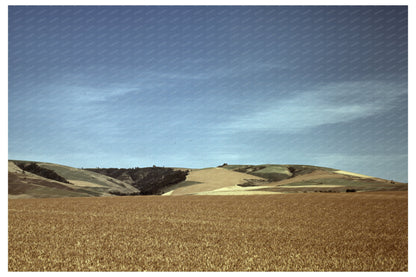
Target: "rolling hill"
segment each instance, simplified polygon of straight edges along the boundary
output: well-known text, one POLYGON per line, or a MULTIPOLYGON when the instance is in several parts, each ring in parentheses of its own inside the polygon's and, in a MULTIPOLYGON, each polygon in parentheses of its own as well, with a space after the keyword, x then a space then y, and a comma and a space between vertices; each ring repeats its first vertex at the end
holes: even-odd
POLYGON ((52 170, 70 182, 68 183, 61 182, 43 177, 21 169, 17 164, 28 164, 33 163, 26 161, 8 161, 8 192, 9 198, 39 198, 62 197, 80 197, 103 196, 108 196, 113 195, 109 192, 117 191, 125 193, 138 193, 139 191, 129 184, 113 178, 94 172, 57 164, 40 162, 35 163, 40 167, 52 170))
POLYGON ((210 168, 198 170, 192 170, 185 181, 173 186, 166 188, 164 195, 183 195, 187 194, 206 195, 237 195, 260 194, 296 193, 317 192, 345 192, 407 190, 407 184, 355 173, 330 168, 306 165, 285 165, 266 164, 262 165, 225 165, 214 168, 210 168))
POLYGON ((145 168, 139 169, 95 169, 85 170, 57 164, 41 162, 35 162, 39 167, 52 171, 65 179, 68 183, 53 180, 22 170, 17 164, 31 164, 27 161, 10 161, 8 165, 9 183, 9 198, 77 197, 125 195, 150 194, 139 191, 144 182, 147 186, 159 186, 156 190, 146 190, 163 195, 239 195, 326 192, 346 192, 407 190, 407 184, 330 168, 305 165, 278 165, 274 164, 254 165, 225 165, 211 168, 197 169, 189 169, 185 178, 182 173, 179 180, 176 175, 180 169, 145 168), (134 181, 141 180, 140 186, 134 181), (155 180, 161 180, 158 184, 155 180))

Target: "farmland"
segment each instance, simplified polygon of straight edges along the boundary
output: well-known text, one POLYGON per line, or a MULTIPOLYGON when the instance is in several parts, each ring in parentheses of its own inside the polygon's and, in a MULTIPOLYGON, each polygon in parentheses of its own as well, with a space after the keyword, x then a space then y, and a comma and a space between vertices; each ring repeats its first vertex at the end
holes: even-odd
POLYGON ((41 162, 9 160, 8 165, 8 186, 9 198, 17 199, 30 198, 81 197, 90 197, 120 195, 139 195, 159 194, 176 196, 183 195, 248 195, 294 193, 315 192, 344 192, 348 190, 361 191, 407 191, 408 184, 330 168, 306 165, 281 165, 273 164, 251 165, 227 165, 198 169, 152 167, 144 168, 107 168, 83 169, 57 164, 41 162), (42 172, 53 172, 69 182, 63 182, 24 170, 17 165, 31 166, 42 172))
POLYGON ((9 271, 404 271, 408 270, 407 191, 395 192, 377 192, 318 194, 313 193, 235 196, 176 196, 164 197, 158 196, 26 199, 9 199, 9 271))

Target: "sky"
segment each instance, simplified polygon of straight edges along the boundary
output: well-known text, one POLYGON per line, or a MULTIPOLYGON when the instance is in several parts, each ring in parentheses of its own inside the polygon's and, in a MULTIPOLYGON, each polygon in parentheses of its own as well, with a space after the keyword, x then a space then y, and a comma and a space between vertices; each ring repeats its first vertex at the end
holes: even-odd
POLYGON ((323 166, 404 182, 408 180, 408 15, 406 6, 9 6, 8 79, 8 158, 51 162, 77 167, 145 167, 154 165, 194 168, 212 167, 224 164, 301 164, 323 166))

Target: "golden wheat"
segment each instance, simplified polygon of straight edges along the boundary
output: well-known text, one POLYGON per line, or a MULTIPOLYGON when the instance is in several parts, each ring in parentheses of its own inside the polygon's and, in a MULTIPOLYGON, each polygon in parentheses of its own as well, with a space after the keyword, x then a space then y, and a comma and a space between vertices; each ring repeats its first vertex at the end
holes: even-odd
POLYGON ((202 196, 77 198, 9 200, 9 271, 404 271, 408 271, 407 192, 380 193, 256 195, 250 196, 202 196))

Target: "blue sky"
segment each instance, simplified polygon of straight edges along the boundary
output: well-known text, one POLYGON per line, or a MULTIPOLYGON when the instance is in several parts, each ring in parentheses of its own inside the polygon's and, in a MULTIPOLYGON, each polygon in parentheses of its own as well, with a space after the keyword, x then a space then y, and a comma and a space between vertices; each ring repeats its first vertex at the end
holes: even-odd
POLYGON ((408 138, 407 79, 408 62, 407 7, 283 6, 169 6, 91 6, 54 7, 9 6, 9 81, 8 114, 9 126, 8 151, 9 159, 34 160, 59 163, 76 167, 142 167, 155 165, 199 168, 219 165, 226 162, 230 164, 306 164, 332 167, 399 181, 407 181, 408 138))

